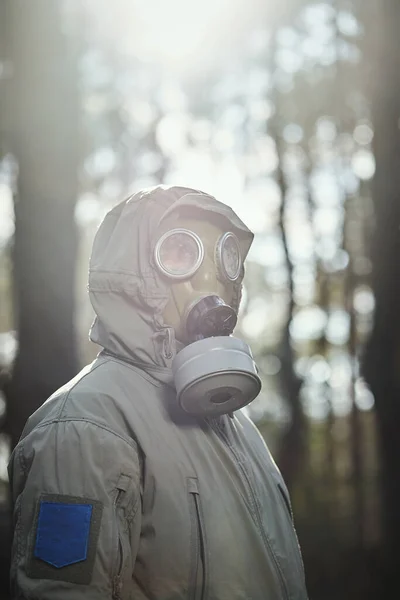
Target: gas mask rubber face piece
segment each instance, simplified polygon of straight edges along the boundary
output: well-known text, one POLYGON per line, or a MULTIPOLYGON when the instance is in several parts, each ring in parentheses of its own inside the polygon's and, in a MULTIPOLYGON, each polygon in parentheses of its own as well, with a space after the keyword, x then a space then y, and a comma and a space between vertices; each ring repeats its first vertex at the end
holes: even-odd
POLYGON ((237 321, 237 308, 235 304, 237 281, 244 270, 239 240, 223 223, 212 223, 208 220, 178 217, 160 234, 154 250, 154 260, 160 274, 169 281, 171 295, 163 314, 165 324, 174 328, 176 338, 186 346, 175 356, 172 366, 179 404, 184 411, 196 416, 216 416, 236 410, 251 402, 259 393, 261 384, 249 346, 243 341, 231 336, 237 321))

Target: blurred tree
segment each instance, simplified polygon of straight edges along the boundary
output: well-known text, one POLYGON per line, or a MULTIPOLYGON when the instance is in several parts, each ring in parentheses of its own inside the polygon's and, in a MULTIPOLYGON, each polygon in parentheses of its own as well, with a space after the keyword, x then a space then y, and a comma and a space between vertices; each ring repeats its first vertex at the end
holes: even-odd
POLYGON ((287 202, 287 184, 282 166, 283 162, 282 141, 278 134, 274 135, 279 161, 277 172, 277 178, 281 192, 281 201, 279 223, 288 277, 288 288, 289 296, 287 314, 287 319, 282 332, 282 338, 279 356, 281 361, 280 378, 282 389, 290 411, 290 421, 280 440, 277 460, 288 487, 291 491, 295 480, 304 470, 306 443, 306 431, 307 425, 300 400, 300 392, 302 384, 301 378, 296 374, 294 366, 295 356, 291 342, 290 329, 293 319, 295 307, 293 273, 294 269, 289 250, 287 232, 285 226, 285 213, 287 202))
POLYGON ((77 241, 74 222, 74 207, 77 194, 78 152, 78 99, 76 58, 69 45, 61 12, 61 3, 53 0, 39 0, 34 3, 21 0, 7 0, 5 4, 9 57, 13 70, 7 93, 7 143, 17 162, 19 171, 15 199, 14 282, 18 351, 7 392, 7 427, 12 447, 16 443, 27 418, 52 392, 75 374, 77 370, 74 324, 74 269, 77 241))
POLYGON ((400 38, 398 34, 398 25, 400 21, 400 5, 397 0, 390 0, 384 4, 372 3, 368 12, 367 26, 369 30, 368 43, 365 47, 373 114, 374 138, 373 144, 376 163, 376 171, 372 189, 376 218, 376 224, 372 250, 373 271, 372 280, 376 303, 374 324, 365 355, 363 370, 375 397, 378 427, 380 438, 382 495, 382 511, 385 546, 384 562, 386 569, 384 576, 386 589, 393 589, 390 585, 397 581, 400 564, 398 545, 400 534, 400 471, 399 467, 400 447, 399 425, 400 421, 400 320, 399 316, 400 298, 400 197, 400 171, 399 167, 400 149, 399 112, 400 100, 400 38))
MULTIPOLYGON (((0 598, 5 598, 4 594, 8 584, 9 547, 10 539, 10 526, 9 511, 0 501, 0 539, 2 543, 0 545, 0 598)), ((0 165, 2 160, 4 151, 4 75, 6 69, 5 28, 5 18, 4 20, 5 10, 4 3, 0 3, 0 165)), ((3 395, 2 391, 6 380, 6 374, 2 364, 0 362, 0 435, 2 430, 4 421, 4 417, 1 410, 3 399, 3 395)), ((0 268, 0 287, 1 285, 1 270, 0 268)), ((0 498, 2 497, 1 488, 0 486, 0 498)), ((0 309, 0 316, 2 312, 0 309)))

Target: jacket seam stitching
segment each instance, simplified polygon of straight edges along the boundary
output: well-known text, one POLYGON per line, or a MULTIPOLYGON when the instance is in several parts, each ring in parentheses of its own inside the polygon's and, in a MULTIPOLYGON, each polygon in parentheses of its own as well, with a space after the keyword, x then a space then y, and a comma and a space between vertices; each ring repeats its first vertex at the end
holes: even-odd
POLYGON ((81 422, 88 423, 94 426, 104 430, 117 437, 123 441, 133 449, 137 451, 137 443, 133 438, 132 442, 120 434, 116 432, 110 428, 104 425, 90 419, 85 418, 73 417, 59 417, 49 421, 45 421, 36 426, 35 430, 45 427, 48 425, 61 423, 62 422, 81 422))
POLYGON ((131 509, 126 517, 126 519, 129 525, 130 525, 135 518, 139 508, 140 504, 141 495, 139 493, 136 499, 136 502, 132 505, 131 509))
MULTIPOLYGON (((89 371, 82 376, 68 391, 62 403, 58 412, 57 418, 61 418, 61 416, 64 410, 67 401, 70 395, 70 394, 79 383, 85 379, 88 375, 92 373, 103 364, 108 363, 108 359, 103 362, 96 365, 89 371)), ((58 419, 55 419, 51 422, 54 422, 58 419)))
POLYGON ((22 544, 22 529, 21 524, 22 506, 22 502, 20 497, 18 504, 17 513, 16 536, 16 556, 17 562, 18 564, 23 555, 22 544))
POLYGON ((24 478, 26 478, 27 474, 27 467, 25 457, 23 453, 24 446, 23 445, 23 441, 18 447, 17 453, 18 459, 19 464, 23 474, 24 478))

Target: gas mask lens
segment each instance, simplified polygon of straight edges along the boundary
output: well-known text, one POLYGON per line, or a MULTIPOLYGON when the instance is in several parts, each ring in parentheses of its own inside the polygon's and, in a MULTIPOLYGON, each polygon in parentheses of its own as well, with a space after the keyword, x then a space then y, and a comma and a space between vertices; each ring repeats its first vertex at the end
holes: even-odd
POLYGON ((203 245, 199 237, 193 232, 183 229, 175 229, 165 233, 158 241, 155 250, 155 258, 157 266, 164 275, 174 279, 185 279, 190 277, 195 273, 202 263, 204 256, 204 250, 203 245))
POLYGON ((216 262, 220 277, 224 280, 235 281, 239 276, 241 269, 242 263, 239 242, 235 235, 231 232, 227 232, 221 237, 216 246, 216 262))
MULTIPOLYGON (((155 259, 157 266, 162 273, 170 278, 178 280, 187 279, 194 275, 203 262, 205 252, 203 243, 197 234, 185 229, 173 229, 162 235, 155 246, 155 259)), ((230 231, 221 236, 215 247, 215 260, 219 278, 223 281, 236 281, 240 274, 242 262, 239 243, 237 237, 230 231)))

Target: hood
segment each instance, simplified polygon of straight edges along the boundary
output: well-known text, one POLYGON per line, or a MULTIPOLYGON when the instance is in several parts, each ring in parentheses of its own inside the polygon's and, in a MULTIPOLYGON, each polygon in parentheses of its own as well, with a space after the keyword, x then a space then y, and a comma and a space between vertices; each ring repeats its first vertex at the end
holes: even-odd
MULTIPOLYGON (((240 243, 244 260, 252 243, 253 235, 231 208, 205 193, 189 188, 173 186, 157 186, 136 193, 117 205, 107 213, 95 236, 89 267, 89 296, 96 315, 90 331, 90 339, 109 353, 124 359, 153 374, 158 380, 168 380, 171 376, 171 363, 178 349, 173 330, 164 324, 162 314, 169 299, 170 289, 167 282, 160 276, 153 259, 153 250, 158 238, 158 229, 161 221, 181 206, 198 216, 201 211, 218 214, 227 218, 240 243)), ((237 298, 239 303, 243 272, 237 283, 237 298)))

